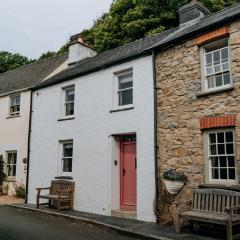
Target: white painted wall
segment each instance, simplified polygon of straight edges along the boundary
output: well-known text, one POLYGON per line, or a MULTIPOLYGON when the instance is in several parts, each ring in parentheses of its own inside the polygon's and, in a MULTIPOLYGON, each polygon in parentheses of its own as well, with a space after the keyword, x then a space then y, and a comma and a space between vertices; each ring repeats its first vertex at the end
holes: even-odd
POLYGON ((60 151, 59 140, 73 139, 74 143, 73 164, 73 171, 72 175, 76 184, 74 208, 78 210, 106 215, 110 215, 112 209, 116 208, 116 200, 117 196, 114 196, 113 176, 117 171, 113 163, 115 159, 116 145, 111 135, 123 133, 136 132, 137 136, 137 157, 138 161, 137 178, 137 218, 140 220, 155 221, 153 210, 153 205, 155 189, 154 166, 154 131, 153 80, 152 59, 150 55, 137 60, 119 65, 66 82, 36 91, 33 95, 33 107, 30 162, 29 199, 29 203, 35 203, 36 192, 35 188, 49 186, 51 180, 56 176, 60 175, 60 151), (114 73, 128 68, 133 67, 134 95, 134 110, 110 113, 113 108, 114 96, 113 92, 114 86, 114 73), (75 83, 75 119, 66 121, 59 122, 61 105, 61 94, 62 88, 75 83))
POLYGON ((9 194, 14 194, 14 186, 17 184, 25 184, 26 180, 26 173, 24 170, 24 166, 23 159, 27 158, 28 140, 29 115, 30 109, 30 95, 31 95, 30 91, 26 91, 21 93, 21 107, 20 116, 12 118, 9 118, 9 112, 10 100, 9 96, 5 96, 0 98, 0 113, 1 111, 0 118, 0 155, 3 155, 5 161, 7 156, 6 151, 17 151, 17 160, 16 179, 15 177, 16 183, 9 184, 9 194))

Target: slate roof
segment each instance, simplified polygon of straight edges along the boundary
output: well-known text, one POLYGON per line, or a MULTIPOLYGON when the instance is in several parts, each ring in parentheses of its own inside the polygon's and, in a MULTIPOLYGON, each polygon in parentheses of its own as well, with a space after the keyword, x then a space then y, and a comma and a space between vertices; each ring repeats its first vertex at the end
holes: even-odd
POLYGON ((234 4, 234 5, 225 9, 214 14, 208 15, 195 24, 184 28, 179 28, 174 31, 174 33, 168 36, 157 43, 153 45, 149 48, 147 49, 161 48, 166 47, 170 45, 185 39, 195 37, 200 34, 209 30, 209 29, 213 29, 217 27, 220 27, 225 24, 232 22, 236 20, 240 20, 240 4, 238 3, 239 4, 234 4))
POLYGON ((54 57, 46 59, 30 64, 24 66, 13 70, 8 71, 4 73, 0 74, 0 95, 2 95, 20 90, 27 89, 28 89, 34 86, 39 83, 43 80, 58 67, 65 61, 67 60, 68 55, 69 54, 65 53, 64 54, 58 55, 54 57))
POLYGON ((71 79, 97 70, 102 69, 115 64, 128 60, 128 59, 140 56, 144 54, 145 49, 157 43, 170 34, 175 30, 173 29, 162 33, 136 41, 126 45, 116 48, 112 50, 101 53, 95 56, 81 61, 72 66, 51 78, 37 85, 34 89, 37 89, 51 85, 71 79))
POLYGON ((160 48, 161 49, 177 43, 188 38, 196 37, 197 35, 207 31, 216 27, 220 27, 224 24, 231 22, 235 20, 240 19, 240 4, 236 4, 231 7, 225 9, 214 14, 209 15, 205 17, 198 22, 193 25, 186 27, 172 29, 150 37, 144 38, 134 42, 100 54, 94 57, 84 60, 54 76, 46 81, 42 82, 34 87, 34 89, 38 89, 69 80, 110 66, 133 58, 145 54, 149 54, 151 50, 160 48))

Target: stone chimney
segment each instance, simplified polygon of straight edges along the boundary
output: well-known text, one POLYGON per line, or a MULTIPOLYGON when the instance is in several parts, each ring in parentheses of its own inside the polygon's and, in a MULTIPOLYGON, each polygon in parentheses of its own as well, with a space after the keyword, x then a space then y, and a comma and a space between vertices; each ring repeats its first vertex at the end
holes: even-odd
POLYGON ((196 0, 194 0, 189 3, 181 7, 178 12, 179 12, 180 22, 180 27, 184 27, 192 25, 199 21, 199 20, 203 18, 211 13, 208 8, 207 8, 201 3, 196 0))
POLYGON ((84 40, 81 34, 77 34, 72 36, 71 36, 69 44, 69 51, 68 64, 71 65, 84 59, 93 57, 97 55, 97 52, 84 42, 84 40))

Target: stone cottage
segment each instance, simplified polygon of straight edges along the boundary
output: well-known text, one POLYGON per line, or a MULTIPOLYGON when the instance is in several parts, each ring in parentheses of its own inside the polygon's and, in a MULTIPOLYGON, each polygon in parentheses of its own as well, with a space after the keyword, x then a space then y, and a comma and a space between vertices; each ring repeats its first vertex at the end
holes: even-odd
POLYGON ((154 46, 155 52, 156 77, 157 123, 158 155, 158 162, 159 174, 161 207, 164 212, 174 213, 174 206, 177 202, 183 208, 187 208, 192 189, 200 187, 213 187, 240 190, 239 182, 240 168, 240 74, 240 3, 212 15, 203 5, 195 0, 179 9, 180 25, 172 34, 154 46), (176 169, 185 173, 188 177, 188 181, 180 193, 173 197, 166 192, 162 178, 162 174, 169 169, 176 169))

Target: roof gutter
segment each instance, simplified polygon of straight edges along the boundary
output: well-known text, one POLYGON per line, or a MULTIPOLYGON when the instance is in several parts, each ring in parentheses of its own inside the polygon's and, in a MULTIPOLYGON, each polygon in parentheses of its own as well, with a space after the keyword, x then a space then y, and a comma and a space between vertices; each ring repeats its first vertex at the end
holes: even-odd
POLYGON ((15 94, 28 91, 29 89, 30 91, 30 87, 26 87, 28 88, 24 88, 16 90, 9 92, 1 94, 0 93, 0 97, 3 97, 15 94))
POLYGON ((29 185, 29 174, 30 158, 30 149, 31 135, 31 131, 32 115, 32 106, 33 96, 32 96, 33 94, 31 90, 30 101, 30 107, 29 120, 28 137, 28 142, 27 159, 27 169, 26 184, 25 201, 26 204, 28 201, 29 185))

